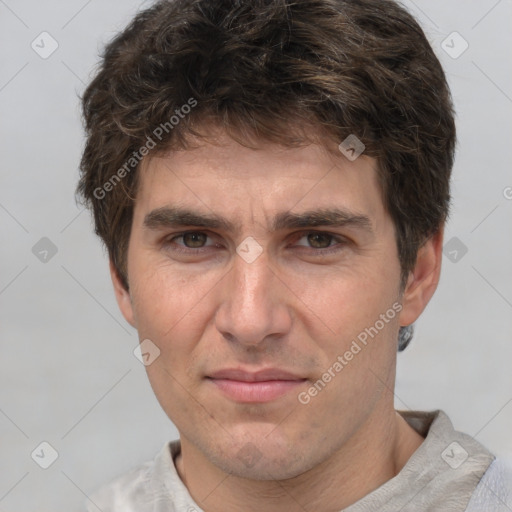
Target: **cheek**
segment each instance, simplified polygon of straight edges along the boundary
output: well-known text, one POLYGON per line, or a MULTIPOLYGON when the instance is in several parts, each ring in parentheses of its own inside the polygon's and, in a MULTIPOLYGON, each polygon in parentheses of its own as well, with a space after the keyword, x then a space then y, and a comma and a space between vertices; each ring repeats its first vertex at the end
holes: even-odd
POLYGON ((133 307, 137 320, 139 336, 159 340, 162 345, 161 350, 165 349, 168 343, 181 332, 187 332, 188 336, 182 340, 186 342, 187 338, 194 338, 194 332, 200 329, 205 318, 205 311, 208 307, 208 294, 219 280, 207 274, 197 274, 185 273, 173 266, 164 264, 137 274, 137 280, 133 283, 132 292, 133 307))
POLYGON ((197 351, 211 315, 211 302, 207 293, 218 280, 209 279, 206 275, 193 277, 162 266, 153 271, 141 272, 134 283, 132 293, 134 308, 137 319, 139 338, 151 340, 160 350, 159 357, 150 365, 146 367, 149 380, 157 398, 166 412, 177 418, 191 414, 189 400, 190 394, 194 394, 198 379, 196 368, 197 351))
POLYGON ((390 383, 390 373, 396 353, 396 341, 398 330, 398 297, 399 265, 387 266, 384 261, 374 260, 375 264, 359 268, 354 265, 321 278, 303 279, 301 285, 301 302, 307 306, 302 308, 304 316, 301 321, 308 331, 308 338, 314 343, 309 349, 323 352, 319 378, 330 369, 334 377, 328 391, 320 398, 331 405, 342 404, 350 410, 356 406, 358 401, 371 403, 390 383))
POLYGON ((373 324, 393 303, 397 297, 394 289, 387 277, 383 277, 379 269, 365 268, 366 269, 349 268, 342 268, 323 274, 309 275, 307 279, 302 276, 289 276, 290 289, 295 292, 302 306, 300 309, 304 312, 304 322, 323 331, 325 336, 335 338, 347 339, 355 336, 363 329, 373 324))

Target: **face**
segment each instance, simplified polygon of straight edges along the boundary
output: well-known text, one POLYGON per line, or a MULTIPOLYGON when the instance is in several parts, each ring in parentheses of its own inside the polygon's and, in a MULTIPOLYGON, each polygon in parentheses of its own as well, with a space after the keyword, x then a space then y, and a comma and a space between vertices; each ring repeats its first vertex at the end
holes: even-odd
POLYGON ((216 467, 236 475, 259 479, 290 478, 311 469, 342 448, 353 435, 387 405, 391 407, 397 335, 404 316, 417 316, 399 294, 400 270, 393 224, 383 205, 373 159, 363 156, 352 162, 315 145, 291 149, 267 144, 256 150, 243 147, 224 135, 217 142, 146 161, 141 170, 128 253, 129 291, 123 290, 114 274, 118 301, 127 320, 138 329, 140 341, 148 339, 161 350, 158 358, 147 367, 149 379, 160 404, 181 433, 182 444, 192 446, 216 467))

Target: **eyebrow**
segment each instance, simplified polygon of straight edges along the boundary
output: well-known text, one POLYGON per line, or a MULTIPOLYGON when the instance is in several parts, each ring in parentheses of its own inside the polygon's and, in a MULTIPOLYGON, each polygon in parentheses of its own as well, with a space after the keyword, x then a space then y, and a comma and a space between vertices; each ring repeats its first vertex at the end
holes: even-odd
MULTIPOLYGON (((338 208, 326 208, 294 213, 288 211, 279 213, 273 218, 272 231, 287 229, 299 229, 323 226, 328 227, 352 227, 361 229, 373 234, 371 219, 365 215, 351 212, 347 210, 338 208)), ((189 209, 176 207, 162 207, 152 211, 145 216, 143 224, 146 229, 155 230, 168 228, 197 227, 212 229, 219 229, 235 233, 241 230, 240 223, 234 223, 223 217, 215 214, 197 212, 189 209)))

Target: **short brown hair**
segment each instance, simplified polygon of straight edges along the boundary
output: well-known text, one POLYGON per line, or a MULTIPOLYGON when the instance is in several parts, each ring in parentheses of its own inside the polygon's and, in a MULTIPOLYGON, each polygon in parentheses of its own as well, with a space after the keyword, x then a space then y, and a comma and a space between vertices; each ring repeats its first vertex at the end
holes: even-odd
POLYGON ((403 283, 415 263, 418 249, 445 222, 449 207, 449 184, 455 144, 455 131, 452 104, 444 72, 420 26, 408 12, 392 0, 164 0, 137 14, 129 26, 106 46, 99 70, 82 97, 87 140, 82 158, 78 193, 94 213, 96 233, 102 238, 120 278, 128 289, 126 256, 137 189, 137 173, 142 154, 186 146, 190 135, 206 137, 206 126, 213 121, 242 143, 252 140, 273 142, 288 146, 317 142, 340 142, 353 133, 366 145, 365 155, 376 157, 384 204, 394 222, 403 283), (308 125, 319 135, 317 141, 308 140, 308 125))

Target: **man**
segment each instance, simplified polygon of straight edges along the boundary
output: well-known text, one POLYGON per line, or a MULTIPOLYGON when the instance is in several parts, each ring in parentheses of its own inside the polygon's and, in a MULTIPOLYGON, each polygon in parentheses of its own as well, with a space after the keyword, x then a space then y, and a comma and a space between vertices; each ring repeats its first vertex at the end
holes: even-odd
POLYGON ((115 480, 90 499, 89 510, 116 511, 423 511, 508 510, 511 474, 473 438, 455 431, 444 412, 395 412, 393 398, 397 349, 406 348, 413 326, 434 293, 440 274, 443 229, 449 206, 449 183, 455 139, 452 105, 444 74, 418 23, 392 0, 254 0, 166 0, 141 13, 107 46, 100 70, 83 95, 87 135, 79 191, 93 211, 97 231, 109 251, 115 294, 124 317, 138 332, 150 382, 161 405, 180 433, 180 440, 166 445, 153 461, 115 480))

